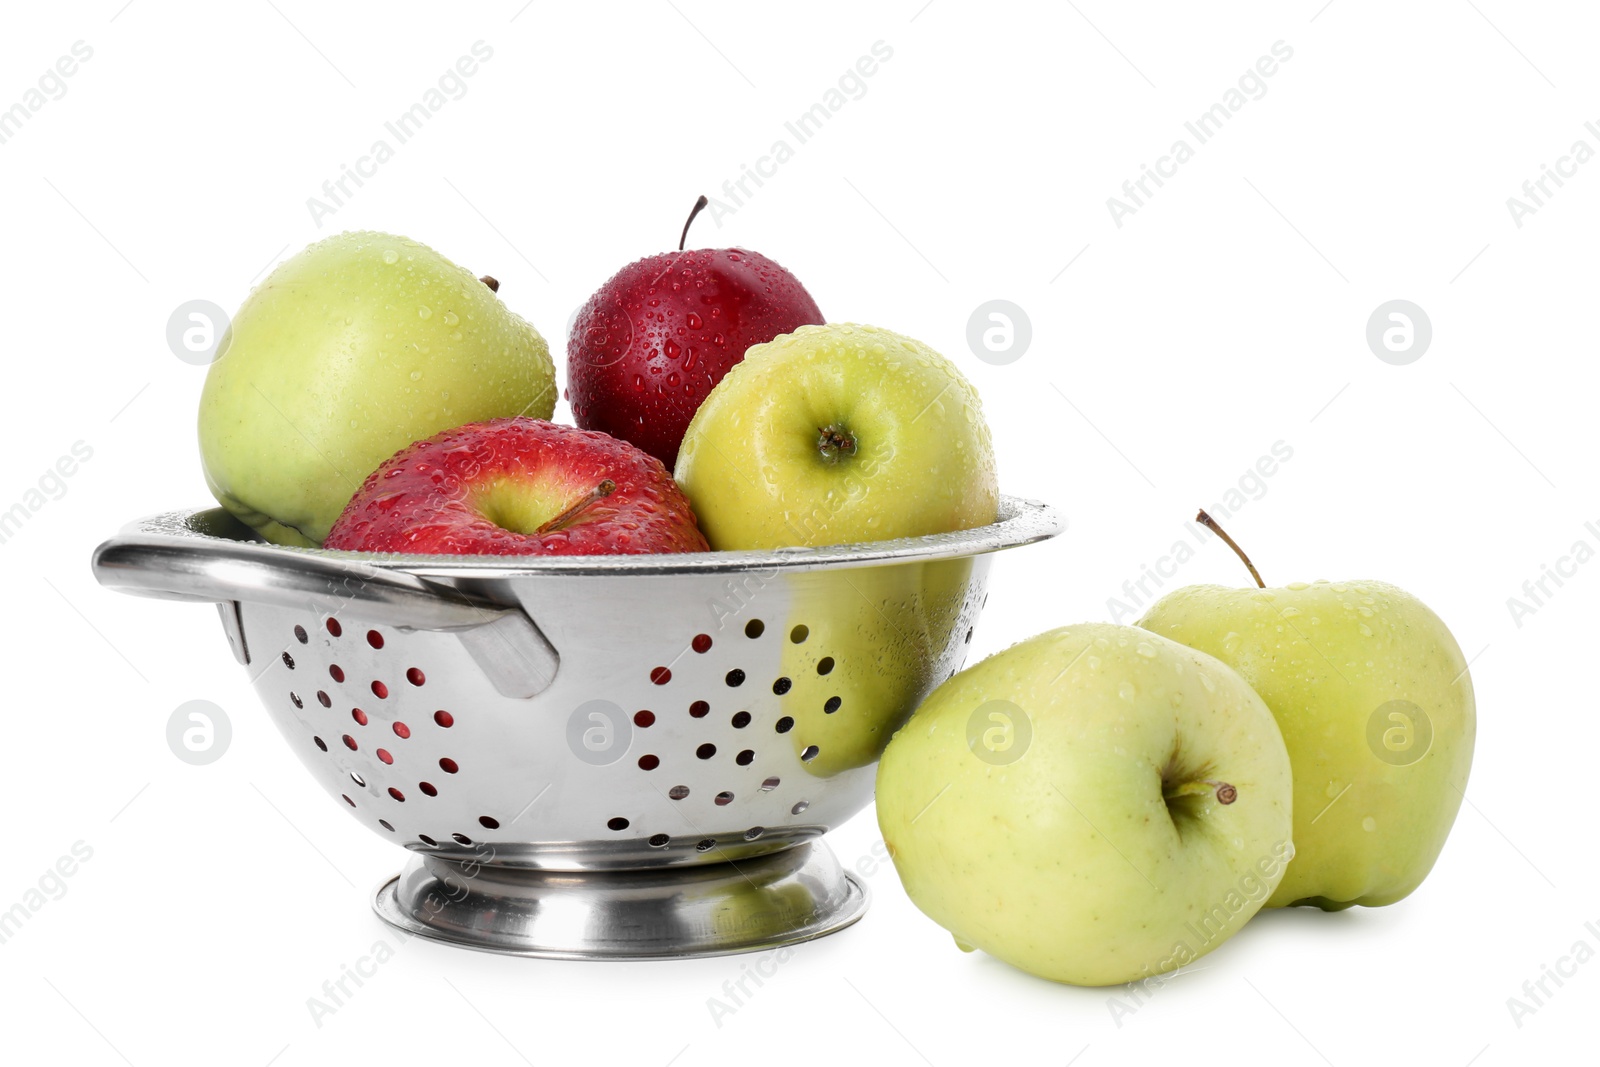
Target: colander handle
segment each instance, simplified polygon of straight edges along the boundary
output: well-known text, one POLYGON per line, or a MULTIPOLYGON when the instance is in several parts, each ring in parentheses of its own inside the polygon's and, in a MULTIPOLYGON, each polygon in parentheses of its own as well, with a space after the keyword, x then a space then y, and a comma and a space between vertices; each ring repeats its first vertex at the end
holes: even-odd
MULTIPOLYGON (((553 682, 561 660, 558 651, 521 609, 499 605, 419 577, 348 560, 327 558, 254 543, 211 539, 179 540, 158 535, 124 534, 97 547, 92 560, 93 574, 102 585, 130 594, 181 601, 214 602, 224 605, 224 624, 229 624, 228 605, 261 604, 306 611, 311 616, 332 615, 347 607, 356 615, 406 631, 453 632, 501 694, 515 698, 535 697, 553 682)), ((243 662, 250 662, 242 633, 229 633, 243 662)))

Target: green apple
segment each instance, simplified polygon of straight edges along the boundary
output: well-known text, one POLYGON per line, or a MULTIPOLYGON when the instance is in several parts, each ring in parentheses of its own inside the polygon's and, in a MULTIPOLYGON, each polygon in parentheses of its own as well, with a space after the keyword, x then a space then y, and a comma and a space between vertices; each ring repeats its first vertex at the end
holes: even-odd
POLYGON ((1423 881, 1439 855, 1464 796, 1474 745, 1476 704, 1465 658, 1445 624, 1417 598, 1394 586, 1374 581, 1320 582, 1259 590, 1197 585, 1175 591, 1153 605, 1138 625, 1224 660, 1246 679, 1272 710, 1280 726, 1293 764, 1296 857, 1268 905, 1307 904, 1329 909, 1390 904, 1407 896, 1423 881))
POLYGON ((1161 973, 1197 960, 1238 930, 1269 898, 1292 854, 1290 760, 1270 711, 1237 673, 1212 657, 1134 627, 1087 623, 1048 631, 985 660, 938 687, 887 745, 876 776, 879 828, 908 894, 920 909, 957 938, 1037 976, 1082 985, 1118 984, 1161 973))
POLYGON ((543 337, 503 304, 492 287, 426 246, 403 237, 356 231, 315 243, 276 268, 241 306, 203 387, 199 419, 201 457, 207 483, 220 503, 271 542, 318 546, 361 483, 382 461, 415 441, 466 423, 520 415, 549 419, 556 399, 553 364, 543 337))
POLYGON ((805 326, 750 349, 708 395, 689 424, 674 473, 692 502, 711 547, 720 550, 825 545, 896 538, 965 529, 993 522, 998 508, 997 474, 989 431, 975 390, 949 361, 919 342, 887 330, 861 325, 805 326))

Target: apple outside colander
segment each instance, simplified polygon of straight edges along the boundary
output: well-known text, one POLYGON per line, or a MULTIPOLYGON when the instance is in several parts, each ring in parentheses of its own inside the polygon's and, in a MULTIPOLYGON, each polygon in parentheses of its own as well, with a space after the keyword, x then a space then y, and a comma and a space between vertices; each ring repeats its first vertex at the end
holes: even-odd
POLYGON ((1052 508, 1003 497, 996 523, 956 533, 815 549, 594 557, 379 556, 267 545, 221 509, 176 512, 133 523, 94 552, 93 569, 100 583, 135 595, 216 602, 230 643, 279 729, 317 781, 349 816, 413 853, 402 871, 375 890, 374 909, 383 920, 410 933, 491 952, 562 958, 677 958, 765 949, 821 936, 852 924, 867 907, 867 889, 843 868, 820 838, 871 800, 876 762, 890 736, 932 688, 960 669, 984 600, 992 552, 1046 539, 1063 529, 1052 508))

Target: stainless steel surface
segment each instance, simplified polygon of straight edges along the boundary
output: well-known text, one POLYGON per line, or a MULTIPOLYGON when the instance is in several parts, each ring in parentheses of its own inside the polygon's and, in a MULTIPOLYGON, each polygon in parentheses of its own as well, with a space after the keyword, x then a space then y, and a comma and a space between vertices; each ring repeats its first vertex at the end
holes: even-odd
POLYGON ((382 919, 409 933, 460 946, 508 954, 571 959, 669 959, 764 950, 816 938, 851 925, 865 912, 869 898, 864 886, 842 869, 827 846, 819 842, 743 862, 703 865, 687 869, 572 873, 527 870, 494 865, 489 852, 484 862, 419 855, 375 892, 374 909, 382 919))
MULTIPOLYGON (((813 841, 870 801, 875 763, 889 737, 932 687, 959 670, 985 595, 991 552, 1052 537, 1062 524, 1044 505, 1004 498, 999 521, 979 530, 870 544, 773 552, 575 558, 387 557, 265 546, 218 510, 174 513, 134 524, 95 552, 94 571, 103 584, 144 595, 220 601, 259 695, 290 745, 338 805, 371 829, 436 862, 407 868, 412 881, 462 863, 478 863, 474 898, 492 910, 495 885, 544 887, 596 885, 595 872, 655 871, 660 879, 693 881, 706 865, 748 861, 813 841)), ((536 931, 508 934, 502 948, 519 953, 550 945, 547 922, 536 931)), ((622 954, 597 944, 567 954, 622 954)), ((838 879, 821 899, 838 900, 838 879)))

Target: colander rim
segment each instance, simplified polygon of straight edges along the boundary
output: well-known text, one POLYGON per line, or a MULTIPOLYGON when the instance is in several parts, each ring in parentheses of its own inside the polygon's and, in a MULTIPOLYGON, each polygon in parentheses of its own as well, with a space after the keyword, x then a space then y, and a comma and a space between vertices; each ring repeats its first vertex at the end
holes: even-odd
POLYGON ((183 509, 155 514, 128 524, 121 532, 122 538, 157 539, 174 543, 253 544, 263 551, 306 556, 425 577, 502 580, 544 575, 679 575, 811 570, 905 562, 925 562, 983 554, 1053 538, 1066 528, 1065 520, 1049 505, 1037 500, 1001 495, 996 521, 978 528, 924 536, 810 548, 658 554, 623 554, 580 556, 506 556, 373 553, 273 545, 260 538, 220 507, 183 509))

